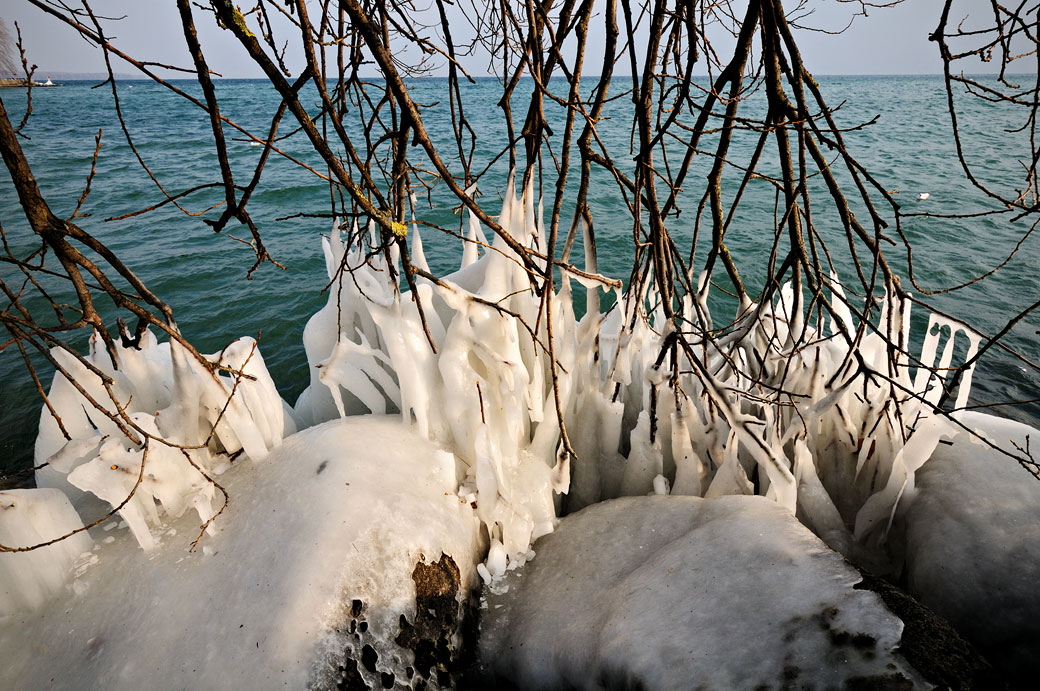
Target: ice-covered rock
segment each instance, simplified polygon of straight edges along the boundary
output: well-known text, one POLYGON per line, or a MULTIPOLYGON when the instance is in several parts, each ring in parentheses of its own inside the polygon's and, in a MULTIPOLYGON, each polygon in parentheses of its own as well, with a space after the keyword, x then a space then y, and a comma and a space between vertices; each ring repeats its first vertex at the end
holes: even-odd
POLYGON ((0 688, 304 688, 308 683, 326 688, 350 678, 378 688, 393 675, 406 686, 425 674, 436 680, 441 659, 427 656, 423 635, 436 637, 430 645, 456 645, 459 632, 444 626, 476 581, 475 563, 480 557, 479 522, 470 503, 457 495, 456 458, 391 417, 353 417, 305 430, 273 449, 265 462, 220 477, 232 501, 195 552, 187 552, 200 529, 193 511, 170 523, 146 557, 126 530, 109 523, 91 530, 98 544, 90 559, 79 565, 73 584, 36 611, 0 616, 0 650, 6 651, 0 670, 0 688))
MULTIPOLYGON (((906 575, 909 592, 951 622, 1009 676, 1032 687, 1040 673, 1040 482, 1015 460, 979 442, 973 442, 967 432, 960 433, 950 445, 941 445, 917 474, 914 496, 901 520, 905 535, 906 575)), ((1040 430, 1009 420, 976 413, 965 413, 961 420, 996 445, 1018 455, 1040 443, 1040 430)))
POLYGON ((480 664, 488 682, 507 681, 521 689, 576 689, 631 688, 662 689, 841 688, 854 684, 872 684, 871 688, 930 688, 897 651, 903 625, 871 592, 853 589, 861 575, 775 503, 760 497, 670 497, 625 498, 597 504, 564 519, 556 531, 535 543, 536 560, 494 584, 481 622, 480 664))
POLYGON ((89 553, 94 543, 85 531, 74 532, 83 528, 83 523, 66 496, 58 489, 17 489, 0 492, 0 544, 14 550, 52 541, 67 535, 69 536, 50 545, 26 552, 0 552, 0 618, 21 611, 30 611, 61 591, 70 578, 73 566, 83 553, 89 553))

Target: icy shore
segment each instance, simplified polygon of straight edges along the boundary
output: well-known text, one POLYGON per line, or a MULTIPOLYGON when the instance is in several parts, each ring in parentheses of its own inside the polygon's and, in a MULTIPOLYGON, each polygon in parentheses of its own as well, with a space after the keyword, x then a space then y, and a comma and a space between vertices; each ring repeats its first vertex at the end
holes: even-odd
MULTIPOLYGON (((393 688, 443 688, 455 682, 465 655, 464 630, 488 545, 470 496, 458 496, 457 459, 390 416, 356 416, 315 426, 289 437, 263 462, 223 478, 233 502, 198 552, 185 551, 199 527, 191 513, 165 523, 153 550, 144 554, 126 526, 112 522, 91 530, 94 547, 75 559, 71 577, 45 605, 0 617, 0 686, 70 688, 220 687, 230 683, 251 687, 379 688, 392 679, 393 688), (417 564, 435 575, 446 554, 457 570, 438 602, 452 610, 438 655, 411 632, 419 623, 417 564)), ((648 688, 680 688, 682 679, 701 679, 708 689, 781 685, 788 676, 813 688, 830 688, 850 679, 873 676, 928 689, 930 681, 903 658, 898 647, 903 624, 871 594, 853 589, 859 574, 773 502, 760 497, 673 497, 619 498, 565 518, 557 532, 535 543, 535 560, 491 582, 479 642, 485 676, 470 684, 512 683, 518 688, 617 688, 625 680, 642 679, 648 688)), ((1040 541, 1035 528, 1040 486, 1014 463, 961 436, 925 464, 917 496, 896 524, 905 533, 910 592, 948 618, 1011 677, 1031 678, 1039 602, 1031 578, 1040 562, 1040 541)), ((995 441, 1021 441, 1036 430, 990 416, 973 415, 966 420, 995 441)))
MULTIPOLYGON (((1040 601, 1031 589, 1040 560, 1040 483, 1013 459, 977 442, 980 435, 1020 456, 1037 430, 965 411, 972 369, 965 370, 948 417, 939 408, 955 358, 972 358, 980 336, 958 322, 928 314, 924 334, 911 330, 911 302, 893 289, 870 299, 860 320, 836 277, 829 283, 832 314, 805 314, 799 289, 790 285, 758 304, 743 296, 731 324, 714 330, 705 278, 682 302, 688 348, 673 350, 673 367, 661 364, 677 328, 663 313, 651 281, 624 293, 586 257, 585 272, 563 274, 555 292, 538 295, 523 264, 499 237, 488 243, 472 217, 461 268, 443 279, 429 280, 418 227, 411 227, 411 260, 420 271, 415 295, 400 290, 398 247, 376 252, 376 230, 335 226, 322 242, 329 282, 328 303, 303 330, 311 383, 292 408, 280 399, 256 343, 246 338, 199 360, 145 332, 141 344, 120 346, 114 359, 94 342, 85 361, 56 351, 69 377, 55 375, 36 447, 39 490, 0 492, 0 544, 16 549, 73 534, 36 551, 0 553, 0 650, 11 661, 0 670, 0 684, 105 687, 269 685, 420 688, 456 684, 471 596, 481 584, 498 597, 524 590, 526 566, 561 523, 572 525, 560 557, 538 555, 533 575, 576 560, 567 577, 601 562, 585 579, 588 614, 572 618, 556 587, 513 603, 504 624, 489 616, 485 671, 496 679, 596 687, 599 679, 560 665, 554 639, 568 624, 582 659, 618 685, 632 674, 654 687, 672 688, 681 674, 703 677, 707 686, 728 687, 744 671, 768 686, 798 648, 798 679, 824 687, 865 676, 927 685, 896 651, 901 623, 866 594, 850 592, 857 578, 840 558, 897 580, 985 647, 1010 675, 1033 675, 1040 601), (675 641, 695 634, 726 664, 685 667, 675 641), (572 281, 584 287, 589 311, 579 319, 572 300, 572 281), (741 652, 721 641, 756 638, 770 631, 755 650, 741 652), (871 639, 870 655, 842 643, 860 633, 871 639), (691 600, 718 605, 686 614, 676 608, 691 600), (705 578, 726 584, 719 592, 697 590, 705 578), (617 583, 597 581, 615 572, 626 593, 609 595, 617 583), (832 637, 806 625, 823 617, 832 637), (550 357, 546 311, 551 312, 554 352, 550 357), (657 554, 643 565, 639 549, 657 554), (87 530, 82 523, 114 515, 87 530)), ((541 210, 529 190, 519 200, 507 193, 499 220, 526 247, 545 247, 541 210)))

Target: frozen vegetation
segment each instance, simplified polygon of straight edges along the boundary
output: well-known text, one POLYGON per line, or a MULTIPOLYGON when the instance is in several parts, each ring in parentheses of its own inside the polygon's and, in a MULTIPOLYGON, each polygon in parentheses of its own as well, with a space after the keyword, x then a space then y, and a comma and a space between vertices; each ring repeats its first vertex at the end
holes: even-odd
MULTIPOLYGON (((3 667, 5 685, 60 671, 58 686, 147 687, 163 681, 210 687, 227 675, 252 686, 353 683, 411 686, 452 682, 444 663, 413 646, 425 569, 437 563, 453 588, 433 588, 465 619, 467 595, 482 580, 492 593, 484 662, 489 673, 547 686, 622 685, 629 676, 661 689, 693 676, 718 689, 751 677, 779 687, 786 665, 798 669, 798 681, 824 688, 858 676, 896 675, 913 684, 928 683, 898 658, 900 622, 869 594, 849 590, 859 577, 840 557, 875 572, 898 575, 904 564, 914 593, 981 642, 992 636, 976 619, 1000 610, 1006 665, 1029 664, 1040 606, 1029 588, 1040 562, 1040 486, 1016 463, 973 441, 963 427, 980 428, 995 444, 1022 443, 1029 429, 977 415, 938 415, 942 372, 953 364, 958 339, 970 359, 979 344, 977 334, 931 314, 923 343, 912 344, 909 301, 885 298, 862 339, 836 276, 832 278, 833 318, 807 319, 799 290, 787 286, 768 303, 742 302, 726 335, 679 352, 678 377, 657 359, 671 331, 652 290, 624 293, 598 274, 591 255, 581 275, 564 272, 550 300, 556 367, 549 356, 545 309, 512 250, 497 236, 490 244, 472 217, 461 268, 440 280, 416 279, 422 306, 398 288, 398 256, 370 251, 374 230, 335 227, 322 243, 330 285, 327 304, 303 330, 311 383, 292 409, 280 399, 254 341, 242 339, 210 358, 214 371, 147 333, 139 347, 121 347, 115 363, 93 343, 86 368, 61 351, 54 353, 73 380, 57 373, 48 397, 66 432, 44 407, 36 449, 38 490, 0 493, 0 543, 18 548, 61 537, 112 511, 118 516, 38 551, 0 554, 0 635, 4 651, 33 650, 3 667), (552 571, 546 561, 577 574, 584 614, 569 615, 567 590, 537 583, 552 571), (837 637, 866 635, 873 656, 845 651, 813 625, 821 616, 837 637), (688 497, 603 504, 606 499, 651 494, 688 497), (576 315, 571 291, 586 290, 587 313, 576 315), (560 410, 576 457, 561 444, 560 410), (726 644, 726 640, 759 640, 754 650, 726 644), (704 651, 715 663, 688 658, 687 648, 704 651), (1006 578, 1015 563, 1024 563, 1021 578, 1006 578), (903 345, 892 357, 885 342, 903 345)), ((518 200, 508 191, 499 220, 512 236, 536 250, 546 245, 541 206, 529 191, 518 200)), ((687 320, 712 330, 707 281, 682 306, 687 320)), ((412 263, 427 269, 418 227, 410 228, 412 263)), ((448 627, 437 645, 460 646, 461 631, 448 627)), ((967 402, 971 372, 960 383, 955 409, 967 402)))

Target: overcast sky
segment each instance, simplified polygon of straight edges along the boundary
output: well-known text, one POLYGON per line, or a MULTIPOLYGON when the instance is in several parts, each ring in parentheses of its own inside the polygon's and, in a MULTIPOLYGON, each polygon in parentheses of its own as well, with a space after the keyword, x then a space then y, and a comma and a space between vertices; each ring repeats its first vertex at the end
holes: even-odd
MULTIPOLYGON (((907 74, 939 73, 942 69, 935 46, 926 39, 937 23, 940 0, 908 0, 897 7, 872 9, 868 17, 858 17, 850 29, 840 35, 802 31, 799 37, 801 49, 811 71, 817 74, 907 74)), ((183 66, 190 66, 174 2, 170 0, 95 0, 91 4, 97 13, 113 17, 127 15, 122 21, 106 23, 115 44, 129 54, 183 66)), ((57 20, 22 0, 0 0, 4 6, 3 17, 13 34, 15 20, 20 25, 31 62, 39 65, 38 78, 45 79, 49 72, 100 72, 105 69, 100 54, 57 20)), ((213 26, 212 16, 196 10, 196 23, 211 67, 227 77, 261 77, 229 34, 213 26)), ((822 29, 837 30, 843 28, 857 6, 834 0, 815 0, 816 13, 804 22, 822 29)), ((468 66, 475 75, 485 74, 483 61, 474 61, 468 66)), ((118 72, 131 73, 134 69, 117 61, 113 68, 118 72)), ((591 54, 588 58, 598 64, 600 58, 591 54)), ((602 41, 590 40, 590 45, 602 45, 602 41)))

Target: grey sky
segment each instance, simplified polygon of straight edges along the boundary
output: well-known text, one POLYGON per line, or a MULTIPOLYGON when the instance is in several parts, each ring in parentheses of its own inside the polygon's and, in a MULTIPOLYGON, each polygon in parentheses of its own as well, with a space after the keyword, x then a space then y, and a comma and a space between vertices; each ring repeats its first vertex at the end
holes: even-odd
MULTIPOLYGON (((803 31, 800 35, 800 44, 809 68, 817 74, 904 74, 937 73, 942 69, 935 46, 926 37, 937 25, 940 0, 908 0, 897 7, 872 9, 868 17, 858 17, 851 28, 839 36, 803 31)), ((174 3, 170 0, 95 0, 91 5, 97 13, 112 16, 127 15, 124 20, 107 24, 117 46, 132 55, 183 66, 190 66, 174 3)), ((3 17, 13 34, 15 20, 21 27, 30 61, 39 65, 38 77, 45 79, 49 72, 100 72, 105 69, 100 53, 59 22, 23 0, 0 0, 4 6, 3 17)), ((230 36, 213 25, 211 16, 196 10, 196 19, 207 57, 213 69, 228 77, 250 77, 261 76, 230 36)), ((816 0, 811 4, 817 11, 804 22, 822 29, 835 30, 842 28, 859 5, 842 3, 837 0, 816 0)), ((475 75, 483 74, 484 61, 473 60, 468 66, 475 75)), ((116 60, 113 66, 117 72, 130 73, 134 69, 116 60)), ((589 59, 598 62, 601 58, 590 54, 589 59)))

